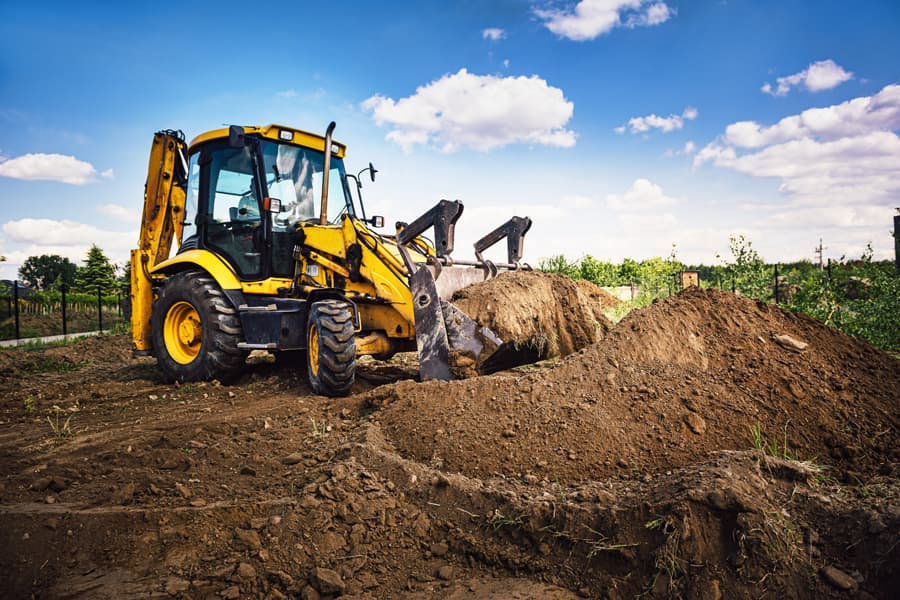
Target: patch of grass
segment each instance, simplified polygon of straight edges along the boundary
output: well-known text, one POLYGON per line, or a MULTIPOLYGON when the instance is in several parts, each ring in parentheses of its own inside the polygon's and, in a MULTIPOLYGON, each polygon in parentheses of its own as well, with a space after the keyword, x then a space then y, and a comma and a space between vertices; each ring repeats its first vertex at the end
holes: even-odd
POLYGON ((493 513, 488 516, 488 524, 496 531, 504 527, 515 526, 521 525, 523 521, 521 516, 513 517, 509 517, 502 514, 499 509, 495 509, 493 513))
POLYGON ((750 428, 750 441, 754 449, 770 456, 786 460, 797 460, 797 457, 791 454, 788 447, 787 435, 788 423, 785 424, 782 442, 775 437, 769 439, 763 432, 758 422, 750 428))
POLYGON ((32 413, 35 409, 35 400, 33 396, 29 396, 24 399, 23 404, 24 410, 28 413, 32 413))
POLYGON ((654 565, 658 572, 665 572, 669 579, 670 590, 674 582, 686 572, 686 560, 680 556, 680 536, 674 523, 668 517, 659 517, 645 524, 645 528, 658 530, 665 536, 665 540, 657 551, 654 565))
POLYGON ((63 439, 72 435, 71 422, 72 415, 70 415, 63 420, 62 419, 62 414, 64 411, 59 407, 55 405, 53 407, 54 412, 52 416, 48 415, 47 418, 53 432, 57 439, 63 439))

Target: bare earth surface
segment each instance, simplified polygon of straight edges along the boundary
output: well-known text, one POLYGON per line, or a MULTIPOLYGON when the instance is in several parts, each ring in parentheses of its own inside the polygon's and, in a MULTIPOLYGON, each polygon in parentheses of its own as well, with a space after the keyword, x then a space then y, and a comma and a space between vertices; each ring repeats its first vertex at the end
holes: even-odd
MULTIPOLYGON (((487 598, 894 598, 900 583, 900 361, 804 317, 721 292, 692 290, 629 315, 614 327, 596 316, 581 285, 565 307, 536 305, 540 326, 567 318, 578 344, 567 357, 503 373, 447 383, 417 383, 415 357, 404 354, 387 363, 362 362, 353 397, 334 400, 312 395, 298 365, 256 361, 237 384, 164 385, 152 359, 133 359, 125 336, 90 338, 60 349, 0 351, 0 589, 10 598, 487 598)), ((520 294, 551 288, 521 280, 520 294)))

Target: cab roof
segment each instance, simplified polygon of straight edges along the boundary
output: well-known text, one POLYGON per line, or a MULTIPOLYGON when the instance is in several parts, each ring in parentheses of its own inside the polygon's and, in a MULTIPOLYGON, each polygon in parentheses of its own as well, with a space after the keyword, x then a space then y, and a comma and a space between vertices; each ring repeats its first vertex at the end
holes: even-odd
MULTIPOLYGON (((276 124, 271 124, 264 126, 243 126, 246 135, 252 134, 281 143, 286 143, 324 152, 325 140, 323 136, 294 128, 276 124)), ((225 127, 203 133, 195 137, 190 143, 188 152, 193 153, 197 146, 210 141, 220 139, 227 139, 229 135, 229 128, 225 127)), ((333 155, 342 159, 346 153, 346 146, 332 139, 333 155)))

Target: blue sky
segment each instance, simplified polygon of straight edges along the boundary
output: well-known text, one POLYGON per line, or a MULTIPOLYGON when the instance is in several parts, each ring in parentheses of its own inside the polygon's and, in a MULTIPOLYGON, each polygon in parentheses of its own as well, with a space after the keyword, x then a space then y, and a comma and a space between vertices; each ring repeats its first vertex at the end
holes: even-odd
POLYGON ((768 261, 808 258, 822 237, 829 257, 858 256, 871 241, 877 257, 893 257, 891 226, 900 195, 900 5, 897 1, 583 0, 498 0, 494 1, 187 3, 168 13, 153 4, 6 2, 0 8, 0 226, 0 278, 12 278, 26 256, 54 252, 80 262, 92 242, 121 264, 136 241, 150 141, 155 130, 178 127, 190 137, 220 125, 282 123, 317 132, 335 119, 337 139, 348 144, 348 167, 358 171, 371 160, 379 170, 378 182, 364 186, 369 214, 383 214, 388 222, 412 219, 441 198, 460 198, 467 207, 457 229, 457 258, 465 257, 470 243, 514 213, 536 221, 525 243, 528 261, 555 254, 607 258, 667 256, 674 242, 681 260, 711 263, 727 252, 729 235, 744 233, 768 261))

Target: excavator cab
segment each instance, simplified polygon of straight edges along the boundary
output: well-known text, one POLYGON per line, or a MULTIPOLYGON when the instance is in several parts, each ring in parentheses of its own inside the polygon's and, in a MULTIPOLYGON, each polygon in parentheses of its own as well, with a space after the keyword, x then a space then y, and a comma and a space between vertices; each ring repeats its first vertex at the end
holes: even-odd
MULTIPOLYGON (((290 238, 298 223, 319 219, 324 163, 324 152, 291 144, 283 140, 261 139, 244 135, 235 140, 219 139, 193 144, 190 156, 184 229, 182 247, 208 249, 227 261, 242 281, 258 281, 273 277, 291 277, 293 273, 290 238)), ((335 224, 340 214, 354 215, 342 159, 334 156, 330 162, 329 193, 332 203, 326 219, 335 224)), ((293 132, 282 132, 285 137, 293 132)))
POLYGON ((228 380, 240 374, 249 351, 302 352, 310 382, 315 392, 335 396, 349 393, 354 380, 357 355, 370 355, 384 359, 400 351, 418 351, 422 379, 452 379, 451 355, 465 355, 483 364, 509 366, 519 359, 492 332, 479 326, 446 301, 457 288, 495 276, 499 269, 529 268, 521 263, 522 240, 532 221, 516 216, 475 243, 476 261, 452 261, 453 231, 464 205, 444 200, 411 223, 399 223, 395 236, 376 233, 369 226, 383 226, 383 217, 366 218, 360 194, 359 175, 347 175, 344 165, 345 146, 332 140, 333 122, 322 136, 279 125, 227 128, 204 133, 187 145, 180 131, 158 131, 151 150, 139 247, 132 251, 132 333, 135 353, 155 355, 164 374, 173 381, 228 380), (482 258, 483 250, 505 238, 508 242, 508 262, 496 265, 482 258), (422 235, 433 228, 433 242, 422 235), (485 360, 494 355, 504 360, 485 360))

